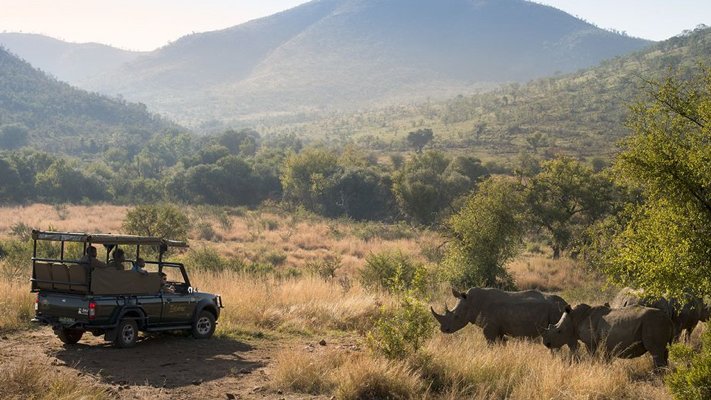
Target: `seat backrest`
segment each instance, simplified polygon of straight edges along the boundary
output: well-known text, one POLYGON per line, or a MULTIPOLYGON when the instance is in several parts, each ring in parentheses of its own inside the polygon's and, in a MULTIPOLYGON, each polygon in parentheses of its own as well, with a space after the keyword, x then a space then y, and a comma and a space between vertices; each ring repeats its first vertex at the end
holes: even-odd
POLYGON ((87 265, 77 264, 79 265, 71 265, 67 266, 71 291, 84 293, 88 291, 89 287, 88 282, 87 265))
POLYGON ((125 295, 154 294, 159 292, 161 285, 161 279, 159 273, 153 273, 143 274, 130 270, 122 271, 111 268, 96 268, 92 271, 91 280, 91 292, 96 295, 125 295))
POLYGON ((35 282, 35 287, 39 289, 45 289, 50 290, 53 288, 52 285, 51 264, 43 262, 34 262, 34 273, 36 281, 35 282))
POLYGON ((52 264, 51 268, 53 281, 54 281, 53 285, 55 290, 69 291, 70 287, 69 283, 70 281, 69 273, 66 265, 62 264, 52 264))

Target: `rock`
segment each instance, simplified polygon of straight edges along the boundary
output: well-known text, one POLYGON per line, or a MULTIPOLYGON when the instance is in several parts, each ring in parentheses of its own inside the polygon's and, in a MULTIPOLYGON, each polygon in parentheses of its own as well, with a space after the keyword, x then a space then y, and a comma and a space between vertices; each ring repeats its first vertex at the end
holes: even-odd
POLYGON ((226 396, 228 400, 235 400, 237 398, 234 394, 230 393, 227 393, 226 396))
POLYGON ((328 345, 327 344, 326 340, 324 339, 322 339, 319 343, 319 345, 324 346, 328 345))
POLYGON ((281 395, 282 393, 283 395, 283 392, 280 388, 278 391, 277 389, 277 394, 281 395))

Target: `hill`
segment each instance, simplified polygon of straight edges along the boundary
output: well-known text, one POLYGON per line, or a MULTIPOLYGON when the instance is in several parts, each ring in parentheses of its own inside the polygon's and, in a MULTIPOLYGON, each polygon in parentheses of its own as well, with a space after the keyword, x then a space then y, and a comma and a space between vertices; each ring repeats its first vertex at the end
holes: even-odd
POLYGON ((638 50, 651 42, 605 31, 551 7, 520 0, 315 0, 290 10, 224 30, 186 36, 165 47, 139 57, 116 70, 83 83, 83 87, 146 103, 153 109, 194 125, 206 121, 231 122, 270 116, 367 106, 438 96, 449 96, 502 82, 522 82, 560 72, 568 72, 593 65, 604 59, 638 50))
POLYGON ((509 158, 522 150, 541 152, 562 152, 584 157, 608 157, 616 151, 618 140, 626 136, 628 132, 624 124, 629 107, 645 94, 647 80, 664 78, 670 74, 686 75, 701 64, 711 65, 711 28, 699 27, 693 31, 656 44, 644 50, 607 60, 596 66, 570 74, 538 79, 524 85, 513 83, 494 91, 468 96, 457 96, 445 101, 432 101, 406 104, 354 112, 335 112, 324 118, 303 119, 291 118, 279 123, 265 123, 257 129, 267 134, 292 133, 316 141, 327 140, 338 145, 354 142, 373 148, 398 150, 406 147, 404 139, 408 132, 423 128, 433 128, 436 146, 478 155, 485 159, 509 158))
MULTIPOLYGON (((0 129, 6 133, 10 126, 13 131, 26 132, 18 136, 28 138, 27 142, 31 147, 48 151, 75 154, 85 152, 97 152, 118 141, 144 141, 156 132, 178 128, 176 125, 148 112, 145 105, 127 102, 80 90, 50 77, 0 47, 0 129)), ((5 149, 24 144, 22 139, 19 143, 5 143, 5 149)))
POLYGON ((0 45, 8 49, 19 57, 30 62, 33 66, 50 74, 62 81, 75 85, 91 77, 101 74, 108 70, 117 68, 125 63, 133 60, 143 53, 139 52, 127 51, 96 43, 71 43, 37 34, 11 33, 0 33, 0 45))

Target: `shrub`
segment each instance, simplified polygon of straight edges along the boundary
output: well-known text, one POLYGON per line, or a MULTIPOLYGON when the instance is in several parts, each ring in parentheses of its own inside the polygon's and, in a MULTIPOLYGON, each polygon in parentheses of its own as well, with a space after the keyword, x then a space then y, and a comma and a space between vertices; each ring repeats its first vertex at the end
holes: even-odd
POLYGON ((186 240, 190 226, 189 219, 178 207, 167 204, 159 204, 157 205, 143 205, 135 207, 128 212, 124 220, 123 227, 127 233, 146 236, 153 236, 179 240, 186 240))
POLYGON ((403 294, 400 299, 400 304, 392 310, 381 308, 381 317, 376 321, 374 327, 367 333, 367 344, 373 350, 384 355, 389 358, 403 358, 416 352, 421 346, 433 333, 434 322, 425 304, 410 294, 403 294))
POLYGON ((305 264, 305 269, 314 275, 316 275, 326 280, 332 279, 336 276, 336 271, 342 267, 342 260, 340 256, 334 255, 329 255, 322 259, 308 262, 305 264))
POLYGON ((400 252, 385 251, 377 254, 370 254, 366 259, 365 265, 360 272, 360 281, 363 286, 370 289, 384 289, 392 292, 402 289, 411 289, 418 285, 417 290, 424 291, 426 283, 427 271, 423 264, 414 262, 411 258, 400 252))
POLYGON ((206 221, 203 221, 196 224, 195 229, 197 233, 197 238, 204 240, 208 240, 212 241, 217 237, 215 232, 212 226, 212 224, 206 221))
POLYGON ((702 336, 702 347, 699 352, 681 343, 673 345, 670 349, 670 353, 671 359, 677 366, 676 370, 666 376, 665 381, 675 399, 692 400, 699 400, 711 398, 711 331, 705 331, 702 336))

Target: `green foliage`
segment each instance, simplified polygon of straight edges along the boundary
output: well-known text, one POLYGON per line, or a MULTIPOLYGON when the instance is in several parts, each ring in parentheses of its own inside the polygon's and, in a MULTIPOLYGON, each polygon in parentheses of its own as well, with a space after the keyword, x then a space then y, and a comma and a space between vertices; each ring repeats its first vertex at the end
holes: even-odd
POLYGON ((373 327, 367 334, 367 344, 372 350, 382 354, 389 358, 403 358, 418 351, 422 344, 433 334, 434 322, 425 303, 419 300, 410 293, 403 293, 400 298, 399 304, 393 309, 381 309, 381 316, 375 323, 373 327))
POLYGON ((707 122, 711 120, 711 69, 688 80, 668 79, 660 83, 652 83, 651 100, 633 107, 633 116, 629 124, 635 133, 624 142, 624 148, 615 165, 616 170, 626 183, 641 190, 645 202, 629 207, 627 221, 618 227, 603 261, 604 270, 612 279, 620 284, 643 288, 653 295, 661 295, 667 292, 678 297, 689 289, 700 295, 711 293, 711 181, 711 133, 707 122))
MULTIPOLYGON (((427 293, 431 292, 426 287, 428 280, 427 270, 422 265, 406 266, 406 263, 402 261, 395 266, 394 275, 389 277, 381 276, 381 285, 386 284, 388 289, 395 294, 398 299, 398 303, 394 308, 381 307, 380 316, 367 334, 367 344, 372 350, 382 354, 389 358, 403 358, 418 351, 425 340, 432 336, 435 324, 426 305, 427 293)), ((402 259, 402 255, 392 257, 385 261, 391 264, 398 258, 402 259)), ((385 267, 381 265, 379 270, 384 271, 390 270, 393 266, 385 267)), ((382 263, 382 259, 373 262, 382 263)))
POLYGON ((29 137, 28 130, 25 126, 16 124, 11 125, 5 125, 0 128, 0 148, 8 149, 10 150, 22 147, 26 145, 29 137))
POLYGON ((541 171, 530 179, 527 191, 526 201, 531 214, 533 224, 537 227, 545 230, 550 236, 552 244, 554 258, 559 258, 561 251, 569 247, 572 241, 580 236, 582 230, 607 214, 612 203, 613 191, 612 183, 605 179, 603 175, 594 173, 591 168, 569 157, 562 156, 543 163, 541 171))
POLYGON ((342 267, 342 258, 337 255, 329 255, 324 258, 312 261, 306 263, 305 268, 309 272, 322 278, 328 280, 335 278, 337 270, 342 267))
POLYGON ((707 331, 702 334, 702 346, 699 352, 681 343, 673 344, 670 349, 670 359, 675 364, 676 368, 665 377, 665 382, 675 399, 686 400, 701 400, 711 398, 711 331, 707 331))
POLYGON ((123 223, 123 227, 126 232, 132 234, 146 236, 153 236, 176 240, 187 240, 187 235, 190 228, 189 218, 177 207, 167 204, 157 204, 155 205, 146 205, 138 206, 128 211, 123 223))
POLYGON ((451 278, 452 283, 459 287, 481 286, 511 288, 513 284, 511 277, 505 269, 505 264, 517 255, 522 245, 522 240, 525 229, 525 212, 523 188, 512 180, 504 178, 491 178, 481 184, 477 192, 470 196, 462 209, 451 217, 447 225, 448 234, 451 238, 443 263, 451 278))
POLYGON ((473 189, 478 178, 486 170, 477 168, 475 160, 458 158, 453 161, 447 158, 442 152, 429 151, 411 158, 398 173, 394 175, 393 190, 400 210, 416 222, 427 225, 433 224, 442 212, 451 207, 455 199, 468 191, 473 189))
POLYGON ((426 266, 420 263, 415 262, 408 256, 399 251, 387 251, 379 253, 371 254, 366 257, 366 262, 360 273, 359 279, 362 285, 367 288, 376 290, 383 289, 392 292, 396 292, 406 290, 412 290, 419 293, 425 293, 427 288, 428 280, 428 272, 426 266))

